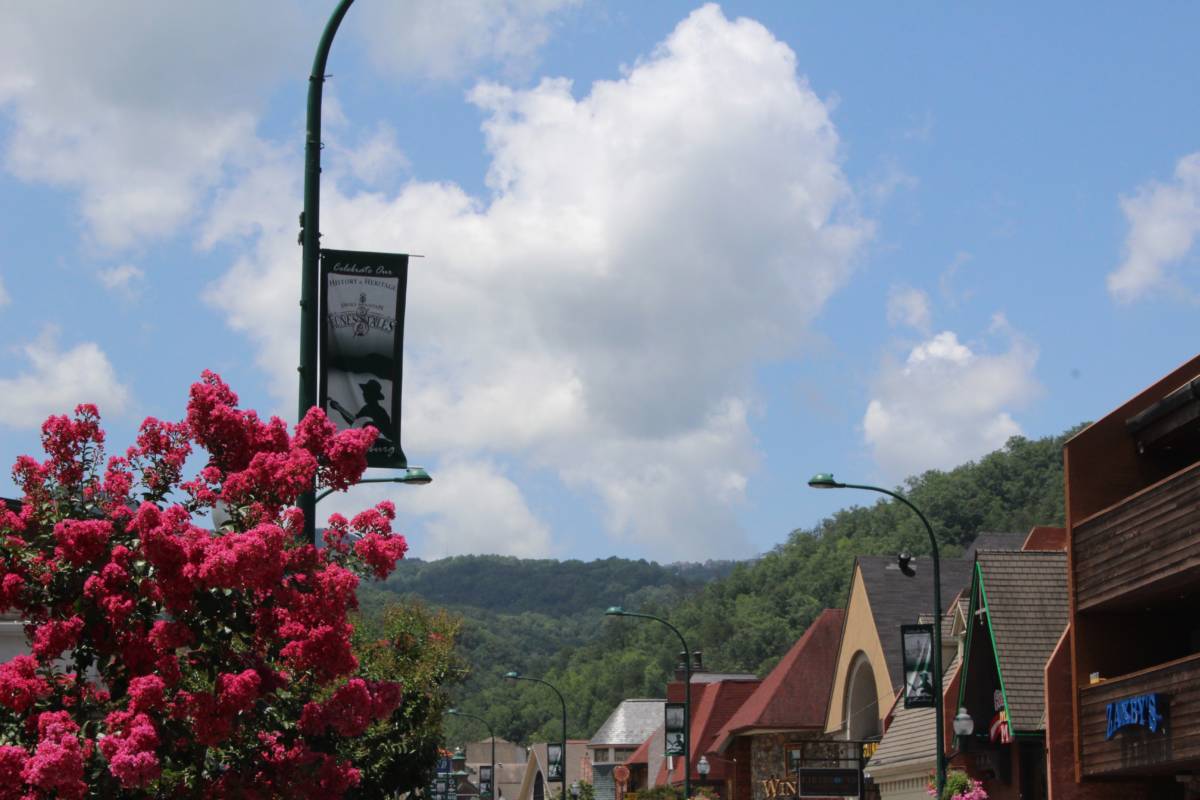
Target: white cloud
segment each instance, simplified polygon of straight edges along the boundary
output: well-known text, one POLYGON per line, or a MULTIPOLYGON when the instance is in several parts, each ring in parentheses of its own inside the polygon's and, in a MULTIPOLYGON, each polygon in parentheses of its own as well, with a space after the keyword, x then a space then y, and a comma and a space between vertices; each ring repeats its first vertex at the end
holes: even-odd
MULTIPOLYGON (((405 374, 405 450, 418 461, 432 455, 472 464, 500 454, 555 472, 567 484, 602 498, 610 532, 658 558, 746 554, 733 514, 757 459, 746 411, 753 406, 753 366, 796 352, 808 324, 847 277, 871 226, 849 213, 854 198, 839 165, 838 138, 824 104, 797 74, 794 54, 755 21, 728 21, 715 6, 706 6, 685 19, 657 50, 618 80, 598 82, 579 100, 566 80, 546 80, 524 92, 488 82, 470 94, 484 111, 492 196, 485 202, 450 184, 409 182, 396 193, 348 193, 337 180, 323 186, 322 231, 342 247, 427 254, 410 267, 405 374)), ((234 328, 247 334, 282 406, 290 408, 295 390, 296 268, 294 171, 268 161, 222 198, 203 235, 208 244, 233 236, 254 236, 253 245, 208 294, 234 328)))
POLYGON ((892 287, 889 293, 887 304, 887 320, 890 325, 906 325, 924 333, 928 333, 931 323, 930 301, 928 295, 923 291, 910 287, 892 287))
POLYGON ((193 212, 202 196, 222 179, 228 165, 252 151, 258 108, 288 59, 301 52, 303 27, 292 2, 147 4, 130 0, 83 4, 61 0, 45 0, 10 9, 0 19, 0 31, 6 44, 0 54, 0 108, 6 107, 14 124, 4 152, 6 167, 21 179, 66 187, 78 191, 83 216, 100 244, 124 248, 142 239, 171 233, 193 212))
POLYGON ((1182 260, 1191 250, 1200 226, 1200 151, 1180 159, 1176 165, 1173 182, 1163 183, 1152 181, 1140 187, 1133 196, 1121 198, 1121 206, 1130 227, 1125 244, 1125 256, 1120 266, 1106 278, 1109 294, 1118 302, 1127 303, 1139 299, 1154 291, 1169 287, 1173 282, 1167 269, 1182 260))
POLYGON ((862 424, 864 437, 878 465, 894 480, 930 469, 946 469, 988 453, 1022 430, 1010 414, 1033 398, 1040 388, 1033 374, 1038 354, 1035 345, 1009 330, 1002 317, 997 317, 991 331, 1007 338, 1007 350, 990 356, 960 342, 954 331, 941 332, 913 348, 904 363, 886 362, 878 376, 862 424))
POLYGON ((139 284, 144 277, 144 271, 132 264, 123 264, 99 271, 97 276, 103 286, 108 290, 128 296, 135 296, 139 290, 139 284))
POLYGON ((433 471, 433 483, 420 487, 398 486, 390 484, 362 484, 345 493, 335 493, 322 500, 319 509, 323 520, 335 511, 349 517, 386 499, 394 502, 398 511, 397 530, 409 536, 410 556, 428 559, 471 553, 509 555, 524 558, 554 557, 549 527, 530 510, 519 487, 491 461, 456 461, 452 459, 433 471), (418 534, 406 528, 406 520, 414 517, 423 519, 418 534))
POLYGON ((352 24, 366 39, 371 57, 380 67, 408 76, 451 79, 468 75, 481 64, 497 62, 515 74, 528 68, 539 50, 549 38, 554 17, 564 9, 578 4, 580 0, 412 0, 404 3, 370 3, 357 10, 352 24))
POLYGON ((71 413, 77 404, 87 402, 97 404, 102 414, 121 413, 129 406, 130 391, 121 383, 103 351, 93 342, 82 342, 67 350, 58 347, 58 330, 48 326, 36 340, 22 345, 19 350, 29 364, 27 370, 11 378, 0 378, 0 424, 17 428, 37 427, 51 414, 71 413))

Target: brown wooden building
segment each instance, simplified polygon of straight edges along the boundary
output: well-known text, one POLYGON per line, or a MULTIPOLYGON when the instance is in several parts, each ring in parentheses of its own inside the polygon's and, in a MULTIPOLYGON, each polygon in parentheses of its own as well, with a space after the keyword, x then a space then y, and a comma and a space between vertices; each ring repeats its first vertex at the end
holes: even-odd
MULTIPOLYGON (((1199 797, 1200 753, 1200 355, 1067 441, 1065 457, 1071 627, 1069 641, 1074 771, 1053 766, 1053 797, 1098 797, 1108 784, 1126 799, 1172 800, 1199 797)), ((1047 672, 1047 683, 1054 681, 1053 661, 1047 672)))

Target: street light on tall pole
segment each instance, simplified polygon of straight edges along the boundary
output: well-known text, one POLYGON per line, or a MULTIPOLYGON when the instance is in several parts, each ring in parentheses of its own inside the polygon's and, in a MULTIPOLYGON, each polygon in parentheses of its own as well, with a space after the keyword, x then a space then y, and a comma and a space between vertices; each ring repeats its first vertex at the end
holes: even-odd
POLYGON ((491 772, 488 798, 494 796, 495 774, 495 734, 493 728, 484 718, 465 712, 463 712, 455 708, 451 708, 446 712, 451 715, 464 717, 476 720, 482 723, 487 729, 491 738, 491 772))
POLYGON ((685 677, 684 730, 683 744, 684 748, 684 790, 685 798, 691 798, 690 730, 691 690, 691 665, 692 653, 680 631, 668 621, 656 616, 644 613, 627 611, 619 606, 611 606, 605 612, 607 616, 633 617, 654 620, 668 627, 679 639, 683 648, 684 655, 685 677))
MULTIPOLYGON (((317 353, 319 320, 318 287, 320 173, 321 129, 321 112, 326 63, 333 39, 353 0, 340 0, 328 21, 318 45, 309 79, 307 102, 303 209, 300 218, 300 243, 302 247, 300 358, 298 404, 298 420, 302 420, 311 408, 317 405, 317 353)), ((316 497, 311 488, 300 497, 300 507, 304 514, 304 534, 307 541, 316 544, 316 497)))
POLYGON ((514 680, 524 680, 539 683, 552 689, 559 698, 562 710, 561 737, 561 763, 562 773, 561 780, 564 796, 566 789, 567 741, 566 728, 566 707, 565 700, 561 692, 553 685, 541 679, 525 676, 515 671, 510 671, 503 676, 507 679, 514 680))
POLYGON ((938 545, 932 527, 923 513, 903 495, 881 487, 842 483, 834 480, 832 473, 818 473, 809 480, 808 485, 813 488, 826 489, 840 489, 845 488, 871 491, 887 495, 899 501, 915 512, 928 533, 931 549, 933 569, 934 635, 935 644, 933 648, 934 698, 936 741, 936 782, 937 798, 942 796, 946 780, 946 759, 944 743, 943 718, 942 628, 941 624, 943 611, 940 588, 940 562, 938 545))

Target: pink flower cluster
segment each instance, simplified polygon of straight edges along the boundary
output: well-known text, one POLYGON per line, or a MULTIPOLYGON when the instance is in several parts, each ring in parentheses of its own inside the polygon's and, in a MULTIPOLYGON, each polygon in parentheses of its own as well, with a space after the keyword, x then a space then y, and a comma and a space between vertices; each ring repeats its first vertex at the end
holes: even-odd
POLYGON ((372 722, 390 717, 402 701, 402 690, 399 684, 392 682, 369 682, 359 678, 352 678, 323 703, 309 702, 304 706, 299 725, 303 732, 317 737, 330 729, 343 737, 355 737, 364 733, 372 722))
POLYGON ((214 374, 206 372, 192 388, 184 421, 146 419, 125 455, 105 460, 99 415, 93 406, 79 406, 74 417, 53 417, 43 426, 44 463, 22 456, 13 471, 26 500, 19 512, 0 507, 0 610, 15 609, 24 619, 32 653, 0 665, 0 708, 24 721, 21 740, 0 747, 0 798, 112 796, 122 790, 228 797, 280 796, 337 798, 360 781, 361 773, 335 746, 396 712, 403 697, 399 684, 357 678, 348 614, 355 609, 359 576, 386 577, 407 551, 405 539, 391 531, 395 511, 387 502, 347 520, 334 516, 326 549, 298 539, 304 516, 293 506, 298 495, 314 486, 343 489, 360 478, 375 431, 339 430, 316 408, 290 433, 286 423, 237 408, 237 396, 214 374), (193 520, 219 503, 229 510, 233 524, 214 533, 193 520), (200 454, 208 460, 185 480, 190 457, 200 454), (195 784, 165 785, 182 775, 195 784))

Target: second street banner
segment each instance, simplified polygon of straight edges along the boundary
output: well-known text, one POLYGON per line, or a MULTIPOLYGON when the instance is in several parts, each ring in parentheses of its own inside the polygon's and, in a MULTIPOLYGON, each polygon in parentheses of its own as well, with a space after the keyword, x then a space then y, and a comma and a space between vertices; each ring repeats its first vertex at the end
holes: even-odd
POLYGON ((408 255, 321 249, 321 360, 319 368, 320 404, 338 428, 374 426, 380 433, 368 454, 368 466, 404 469, 407 465, 400 438, 403 336, 408 264, 408 255))

